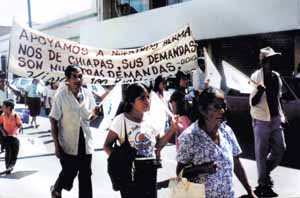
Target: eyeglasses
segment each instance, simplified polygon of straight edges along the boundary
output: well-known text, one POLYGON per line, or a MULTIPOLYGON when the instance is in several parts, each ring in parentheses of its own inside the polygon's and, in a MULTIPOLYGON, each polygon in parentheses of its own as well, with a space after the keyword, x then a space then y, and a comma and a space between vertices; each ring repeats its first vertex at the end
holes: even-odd
POLYGON ((227 106, 225 102, 221 103, 217 104, 218 103, 213 104, 213 108, 215 108, 212 110, 217 111, 222 109, 226 111, 227 110, 227 106))
POLYGON ((72 74, 72 78, 77 79, 77 78, 82 79, 83 75, 81 74, 72 74))

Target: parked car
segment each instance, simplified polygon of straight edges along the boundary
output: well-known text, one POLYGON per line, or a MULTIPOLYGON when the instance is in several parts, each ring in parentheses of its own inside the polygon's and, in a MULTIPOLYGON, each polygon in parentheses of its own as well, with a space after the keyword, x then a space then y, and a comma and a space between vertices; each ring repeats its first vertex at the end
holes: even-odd
MULTIPOLYGON (((21 95, 20 97, 16 97, 19 99, 16 101, 21 103, 25 101, 25 95, 29 86, 31 85, 32 81, 32 79, 31 78, 27 78, 19 77, 14 79, 10 82, 11 86, 15 87, 16 89, 20 91, 21 95)), ((38 84, 38 90, 40 93, 44 93, 45 87, 45 86, 44 82, 40 80, 38 84)))

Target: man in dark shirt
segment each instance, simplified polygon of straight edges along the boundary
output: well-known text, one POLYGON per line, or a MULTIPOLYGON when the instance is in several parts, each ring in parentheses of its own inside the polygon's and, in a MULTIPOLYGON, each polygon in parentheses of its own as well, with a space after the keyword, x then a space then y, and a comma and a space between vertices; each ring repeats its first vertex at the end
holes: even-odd
POLYGON ((250 96, 251 115, 253 119, 253 129, 255 141, 255 152, 258 174, 258 186, 254 192, 259 197, 276 197, 279 195, 272 190, 273 185, 273 181, 270 176, 271 171, 280 163, 286 148, 283 131, 281 126, 281 122, 285 122, 285 118, 282 111, 280 100, 281 94, 282 82, 278 73, 272 70, 274 66, 274 62, 276 56, 280 55, 280 53, 276 53, 272 48, 267 47, 260 50, 260 61, 262 68, 256 71, 252 74, 251 79, 258 84, 257 89, 254 89, 250 96))

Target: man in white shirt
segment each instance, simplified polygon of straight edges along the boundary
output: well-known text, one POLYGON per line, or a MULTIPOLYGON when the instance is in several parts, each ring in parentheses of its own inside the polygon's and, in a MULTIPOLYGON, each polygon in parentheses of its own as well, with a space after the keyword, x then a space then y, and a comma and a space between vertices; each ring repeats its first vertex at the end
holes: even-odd
POLYGON ((281 55, 281 53, 276 52, 270 47, 266 47, 260 50, 260 61, 262 68, 256 71, 252 74, 251 79, 258 84, 257 89, 254 89, 250 96, 250 110, 253 121, 252 123, 255 141, 255 152, 258 174, 258 186, 254 192, 259 197, 276 197, 279 195, 273 191, 272 188, 274 184, 270 176, 271 172, 281 161, 286 148, 283 131, 281 124, 285 119, 282 109, 281 101, 280 100, 281 96, 282 82, 279 73, 272 70, 274 66, 277 56, 281 55))
POLYGON ((192 76, 192 84, 194 89, 200 91, 201 91, 208 87, 207 86, 205 82, 205 65, 204 60, 199 58, 198 63, 199 66, 193 71, 192 76))
POLYGON ((51 129, 55 147, 55 154, 60 160, 62 169, 55 183, 51 188, 51 194, 52 198, 60 198, 62 189, 71 190, 73 185, 73 181, 78 173, 79 187, 79 198, 93 198, 91 175, 92 175, 91 164, 93 148, 92 145, 92 135, 89 126, 89 121, 95 117, 96 117, 99 111, 99 107, 96 107, 95 101, 92 94, 86 89, 82 87, 82 74, 79 67, 71 65, 66 68, 65 72, 66 80, 66 84, 59 88, 55 96, 53 105, 50 114, 51 129))

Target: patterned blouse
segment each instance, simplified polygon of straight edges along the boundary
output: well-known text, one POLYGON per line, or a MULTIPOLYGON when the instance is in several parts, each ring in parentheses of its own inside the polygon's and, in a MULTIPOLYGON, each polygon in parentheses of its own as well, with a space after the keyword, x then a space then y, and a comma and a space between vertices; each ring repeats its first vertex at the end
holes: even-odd
POLYGON ((208 174, 196 175, 191 181, 198 183, 205 183, 206 198, 234 198, 233 183, 233 170, 234 166, 233 157, 238 155, 241 153, 241 149, 234 134, 232 130, 229 126, 224 123, 223 122, 219 128, 219 145, 215 144, 212 139, 208 136, 206 132, 199 128, 198 121, 196 121, 179 136, 179 149, 177 155, 177 161, 184 164, 201 164, 214 161, 217 165, 217 172, 213 174, 208 174))

